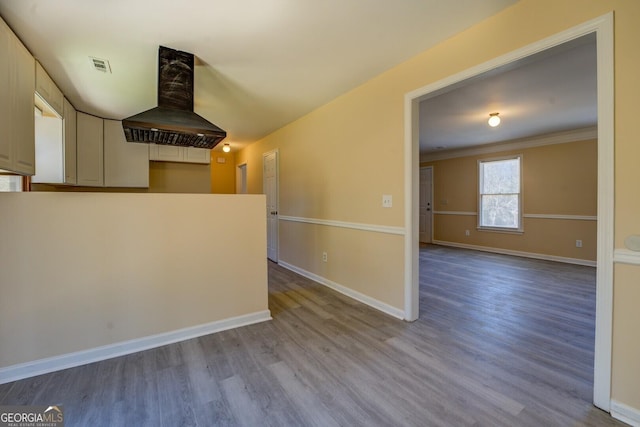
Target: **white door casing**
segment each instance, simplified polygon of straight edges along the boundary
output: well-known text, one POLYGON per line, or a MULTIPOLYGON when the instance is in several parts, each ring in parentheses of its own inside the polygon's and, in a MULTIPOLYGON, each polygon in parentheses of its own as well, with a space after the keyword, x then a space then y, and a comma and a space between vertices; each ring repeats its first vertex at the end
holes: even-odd
POLYGON ((274 150, 263 154, 263 191, 266 196, 267 240, 267 258, 278 263, 278 151, 274 150))
POLYGON ((597 41, 598 138, 598 164, 597 267, 593 404, 609 413, 611 404, 612 323, 613 316, 614 188, 614 73, 613 12, 604 15, 466 70, 405 94, 405 172, 405 321, 417 320, 419 313, 419 288, 418 237, 419 218, 417 205, 419 197, 419 161, 418 118, 419 102, 423 99, 436 95, 447 87, 523 58, 585 35, 595 33, 597 41))
POLYGON ((419 241, 422 243, 432 243, 432 237, 432 175, 433 167, 420 167, 420 182, 419 211, 419 241))

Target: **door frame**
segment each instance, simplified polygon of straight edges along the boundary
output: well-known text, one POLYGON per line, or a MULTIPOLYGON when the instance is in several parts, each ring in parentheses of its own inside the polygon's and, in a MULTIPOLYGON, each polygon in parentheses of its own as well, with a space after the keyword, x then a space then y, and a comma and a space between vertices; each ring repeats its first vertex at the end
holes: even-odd
POLYGON ((611 404, 612 319, 613 314, 614 188, 614 35, 613 12, 604 15, 436 82, 406 93, 404 99, 404 128, 405 236, 404 241, 405 255, 405 321, 417 320, 419 313, 418 213, 419 181, 419 152, 418 123, 419 101, 437 95, 450 86, 499 67, 585 35, 595 33, 597 46, 598 162, 597 245, 596 303, 593 404, 609 413, 611 404))
MULTIPOLYGON (((422 169, 431 169, 431 178, 430 182, 431 190, 430 192, 431 196, 431 203, 430 210, 428 215, 431 217, 430 226, 430 240, 429 244, 433 242, 433 238, 434 226, 433 222, 434 218, 433 213, 433 200, 434 194, 433 187, 434 189, 433 182, 433 166, 419 166, 419 174, 422 169)), ((420 230, 418 227, 418 236, 420 232, 420 230)), ((419 207, 419 198, 418 200, 418 209, 419 207)), ((419 188, 421 184, 419 180, 419 188)), ((420 244, 420 238, 419 241, 420 244)))
MULTIPOLYGON (((279 260, 279 195, 280 194, 279 187, 279 166, 280 162, 279 157, 279 149, 274 149, 263 153, 262 158, 263 159, 262 168, 263 194, 266 194, 264 172, 265 159, 268 155, 275 154, 276 162, 276 183, 275 187, 276 197, 276 210, 278 211, 276 221, 275 242, 275 259, 271 261, 278 262, 279 260)), ((267 230, 267 240, 269 238, 268 229, 267 230)), ((267 247, 267 257, 268 255, 268 245, 267 247)), ((267 228, 269 225, 267 222, 267 228)), ((267 245, 269 244, 268 240, 267 245)), ((266 209, 265 212, 266 215, 266 209)))

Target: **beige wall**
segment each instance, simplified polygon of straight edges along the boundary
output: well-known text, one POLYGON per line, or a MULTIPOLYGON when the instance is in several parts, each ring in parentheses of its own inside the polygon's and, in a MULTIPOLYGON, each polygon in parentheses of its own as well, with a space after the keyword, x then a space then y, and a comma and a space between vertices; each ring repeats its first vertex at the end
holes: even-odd
POLYGON ((522 154, 523 196, 523 214, 597 216, 597 140, 589 140, 479 155, 424 162, 420 166, 433 166, 433 172, 434 240, 568 258, 596 262, 597 221, 530 218, 523 218, 524 234, 513 234, 481 231, 477 230, 477 216, 438 214, 436 212, 477 212, 478 196, 478 160, 516 154, 522 154), (575 240, 582 240, 583 248, 576 248, 575 240), (465 235, 466 230, 470 231, 470 236, 465 235))
POLYGON ((235 153, 228 153, 213 151, 211 153, 211 163, 210 167, 211 171, 211 192, 218 194, 234 194, 236 191, 236 185, 235 180, 236 176, 235 153))
POLYGON ((640 323, 638 319, 638 306, 640 302, 640 268, 637 266, 618 264, 615 269, 614 304, 613 333, 614 348, 612 365, 613 365, 612 379, 614 398, 633 407, 638 410, 640 406, 634 403, 633 398, 638 396, 640 385, 636 375, 636 370, 640 362, 640 342, 638 330, 640 323))
POLYGON ((210 164, 200 164, 151 161, 149 168, 149 187, 148 192, 159 193, 211 193, 210 168, 210 164))
MULTIPOLYGON (((384 225, 403 226, 403 148, 404 94, 475 66, 612 11, 615 11, 615 142, 616 164, 615 230, 616 246, 620 248, 626 235, 640 232, 637 219, 640 215, 640 193, 637 188, 640 177, 637 161, 640 157, 640 130, 637 125, 640 64, 640 50, 637 46, 640 35, 640 2, 628 0, 522 0, 515 5, 380 75, 238 153, 236 163, 248 162, 249 192, 258 193, 262 191, 261 153, 276 148, 280 149, 281 169, 280 212, 285 215, 384 225), (381 208, 381 194, 393 194, 395 207, 386 210, 381 208)), ((640 311, 627 305, 615 306, 612 398, 640 410, 640 364, 629 362, 636 351, 637 336, 629 325, 640 325, 640 311)), ((385 282, 384 301, 395 305, 402 298, 404 281, 402 265, 405 254, 399 250, 390 255, 386 273, 392 279, 385 282)), ((615 277, 615 299, 638 302, 637 283, 640 267, 628 267, 636 273, 615 277)), ((312 267, 320 255, 315 248, 296 241, 285 242, 289 246, 280 248, 283 254, 296 254, 298 262, 312 267)), ((345 255, 347 264, 354 258, 358 265, 375 265, 384 242, 376 242, 374 247, 368 248, 362 244, 362 251, 345 255)), ((334 280, 348 287, 360 286, 367 295, 379 292, 367 285, 380 272, 376 270, 362 273, 356 285, 347 274, 336 276, 334 280)), ((322 239, 328 230, 319 229, 317 239, 322 239)), ((332 253, 338 249, 331 246, 328 251, 332 253)))
POLYGON ((403 308, 402 294, 395 291, 389 284, 397 280, 393 273, 402 269, 402 259, 396 255, 403 253, 403 236, 381 233, 375 233, 359 230, 321 225, 282 221, 280 225, 280 259, 290 264, 342 285, 348 284, 351 290, 368 296, 396 308, 403 308), (322 254, 325 250, 328 255, 328 262, 322 262, 322 254), (310 252, 316 256, 309 256, 310 252))
POLYGON ((135 339, 267 310, 266 225, 264 215, 265 196, 170 194, 32 193, 0 193, 3 220, 0 226, 0 368, 45 358, 135 339))

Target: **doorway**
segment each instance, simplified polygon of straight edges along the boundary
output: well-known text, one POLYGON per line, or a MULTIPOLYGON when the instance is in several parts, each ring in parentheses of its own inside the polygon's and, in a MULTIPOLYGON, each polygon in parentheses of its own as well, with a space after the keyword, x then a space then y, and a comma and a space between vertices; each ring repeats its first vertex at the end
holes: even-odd
POLYGON ((263 154, 263 191, 266 196, 266 210, 267 232, 267 255, 268 259, 274 262, 278 263, 278 234, 279 230, 278 221, 278 150, 274 150, 263 154))
POLYGON ((419 217, 419 243, 432 243, 432 231, 433 229, 432 214, 433 176, 433 167, 420 167, 420 176, 419 217))
POLYGON ((247 194, 247 164, 243 163, 238 166, 236 170, 236 194, 247 194))
POLYGON ((405 165, 410 165, 405 168, 405 254, 405 314, 405 320, 412 321, 418 319, 419 287, 418 241, 419 219, 419 160, 418 111, 420 101, 437 95, 452 86, 500 67, 586 35, 595 33, 597 42, 598 177, 596 311, 593 399, 594 405, 606 411, 610 411, 611 381, 613 270, 614 157, 614 129, 613 100, 614 96, 613 53, 613 13, 603 16, 444 79, 405 94, 405 165))

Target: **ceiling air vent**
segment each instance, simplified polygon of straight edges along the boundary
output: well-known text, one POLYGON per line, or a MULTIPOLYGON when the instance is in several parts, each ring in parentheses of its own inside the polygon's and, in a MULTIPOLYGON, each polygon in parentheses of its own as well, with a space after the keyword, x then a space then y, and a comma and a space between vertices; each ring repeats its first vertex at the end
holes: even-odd
POLYGON ((93 67, 95 70, 107 73, 111 73, 111 68, 108 60, 92 57, 90 57, 91 62, 93 67))

